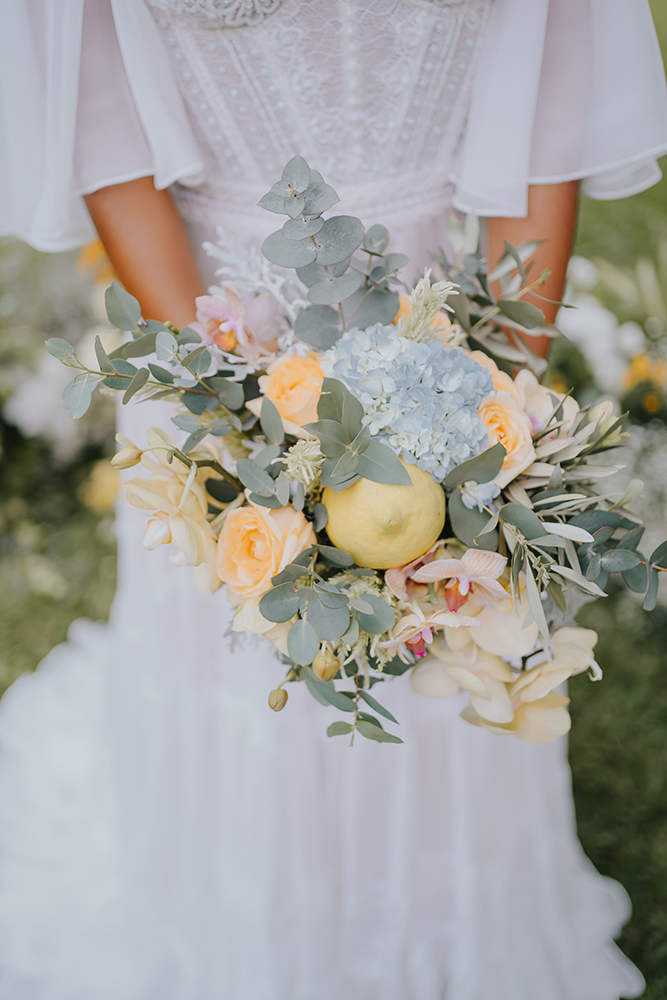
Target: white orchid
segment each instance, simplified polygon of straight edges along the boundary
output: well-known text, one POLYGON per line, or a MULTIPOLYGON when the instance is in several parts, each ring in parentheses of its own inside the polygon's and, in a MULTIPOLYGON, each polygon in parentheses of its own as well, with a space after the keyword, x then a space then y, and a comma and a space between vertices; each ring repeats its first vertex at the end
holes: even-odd
POLYGON ((511 668, 500 657, 482 650, 472 642, 458 650, 449 649, 440 638, 433 643, 429 655, 414 668, 410 677, 410 685, 417 693, 430 697, 445 697, 455 692, 459 686, 470 693, 472 706, 480 716, 489 722, 506 723, 513 721, 514 713, 508 686, 514 680, 511 668))

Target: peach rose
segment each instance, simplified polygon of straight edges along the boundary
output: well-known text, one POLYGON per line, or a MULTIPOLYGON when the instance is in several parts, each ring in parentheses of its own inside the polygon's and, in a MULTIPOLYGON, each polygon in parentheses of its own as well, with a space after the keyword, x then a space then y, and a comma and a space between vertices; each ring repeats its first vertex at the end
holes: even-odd
POLYGON ((494 481, 503 488, 536 461, 536 456, 532 439, 532 426, 529 418, 513 395, 503 391, 496 391, 489 401, 483 404, 479 409, 479 415, 486 427, 492 445, 499 442, 505 447, 507 453, 500 472, 494 481))
POLYGON ((217 569, 220 579, 227 584, 232 592, 245 598, 259 597, 271 588, 271 578, 279 572, 301 552, 317 541, 312 527, 302 513, 289 506, 275 510, 253 505, 232 510, 227 517, 218 540, 217 559, 217 569))
POLYGON ((501 391, 509 393, 519 400, 519 394, 511 377, 500 369, 494 360, 484 352, 480 350, 469 352, 469 356, 475 359, 491 373, 495 389, 501 391))
POLYGON ((267 374, 259 379, 259 388, 275 405, 283 421, 300 426, 317 420, 317 406, 324 374, 316 355, 309 354, 305 359, 297 356, 280 358, 273 362, 267 370, 267 374))

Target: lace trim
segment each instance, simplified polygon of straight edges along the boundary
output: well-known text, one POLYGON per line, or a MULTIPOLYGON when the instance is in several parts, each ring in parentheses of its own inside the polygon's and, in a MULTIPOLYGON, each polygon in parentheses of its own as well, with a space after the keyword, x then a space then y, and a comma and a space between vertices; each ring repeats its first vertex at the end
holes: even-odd
POLYGON ((279 8, 283 0, 146 0, 151 7, 172 17, 186 18, 194 25, 200 28, 242 27, 256 24, 279 8))
MULTIPOLYGON (((147 0, 148 4, 156 10, 173 17, 185 17, 198 27, 203 28, 238 27, 255 25, 280 7, 284 0, 147 0)), ((445 9, 461 7, 470 0, 413 0, 416 4, 445 9)))

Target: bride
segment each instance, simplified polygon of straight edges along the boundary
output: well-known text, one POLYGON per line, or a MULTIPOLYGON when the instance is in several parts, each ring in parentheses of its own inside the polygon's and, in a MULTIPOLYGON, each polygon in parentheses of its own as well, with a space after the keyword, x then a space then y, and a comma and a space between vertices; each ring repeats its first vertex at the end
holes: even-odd
MULTIPOLYGON (((158 552, 141 549, 142 519, 126 505, 119 510, 119 589, 108 626, 79 620, 33 675, 21 677, 0 705, 0 997, 4 1000, 605 1000, 640 996, 644 980, 612 942, 630 911, 623 888, 594 872, 576 838, 565 742, 540 747, 497 738, 459 721, 457 698, 434 702, 411 696, 403 678, 387 686, 387 703, 403 720, 404 746, 344 746, 323 736, 321 711, 298 689, 286 714, 270 714, 265 697, 284 670, 264 645, 233 649, 226 634, 231 614, 221 593, 203 598, 158 552)), ((81 246, 98 230, 120 278, 141 301, 144 315, 186 324, 215 266, 195 259, 184 221, 196 246, 223 233, 253 246, 274 226, 255 205, 294 153, 304 155, 341 194, 342 210, 389 226, 394 243, 419 266, 442 241, 449 206, 487 217, 488 254, 497 260, 503 241, 547 236, 536 267, 551 266, 550 297, 559 298, 573 235, 579 181, 591 197, 616 199, 644 190, 660 177, 655 158, 667 150, 667 92, 648 0, 150 0, 7 0, 0 11, 3 128, 0 226, 45 251, 81 246)), ((137 441, 157 410, 138 406, 120 413, 121 429, 137 441)))

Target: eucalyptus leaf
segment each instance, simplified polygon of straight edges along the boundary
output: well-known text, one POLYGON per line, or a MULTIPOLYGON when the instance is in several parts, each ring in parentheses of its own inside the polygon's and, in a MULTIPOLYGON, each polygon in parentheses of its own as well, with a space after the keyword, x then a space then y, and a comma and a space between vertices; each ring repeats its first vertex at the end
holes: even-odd
POLYGON ((278 411, 274 403, 265 395, 261 403, 260 420, 262 429, 267 439, 276 445, 281 445, 284 440, 284 433, 282 420, 278 411))
POLYGON ((363 600, 373 606, 373 614, 366 614, 361 612, 357 612, 359 622, 361 629, 371 634, 381 634, 387 632, 395 623, 395 614, 392 608, 382 598, 375 594, 368 593, 363 595, 363 600))
POLYGON ((338 608, 347 607, 350 599, 347 593, 332 585, 326 584, 315 584, 314 589, 323 605, 328 608, 338 608))
POLYGON ((609 572, 624 572, 632 569, 639 565, 640 559, 638 555, 632 551, 619 548, 612 549, 601 555, 601 568, 609 572))
POLYGON ((60 338, 51 338, 45 342, 46 349, 49 353, 63 364, 72 367, 79 367, 80 363, 72 346, 66 341, 60 338))
POLYGON ((224 406, 231 410, 237 410, 241 409, 244 403, 244 395, 243 386, 239 383, 225 377, 216 375, 209 377, 203 379, 203 383, 213 391, 224 406))
POLYGON ((304 216, 317 216, 333 207, 339 200, 337 193, 332 187, 321 181, 316 181, 311 183, 305 193, 305 202, 303 212, 304 216))
POLYGON ((365 287, 361 287, 358 291, 343 302, 341 306, 345 320, 347 326, 363 329, 376 323, 390 324, 398 313, 400 306, 399 296, 394 291, 382 291, 375 289, 368 291, 365 287))
POLYGON ((288 183, 293 190, 300 193, 305 191, 310 183, 311 179, 311 172, 307 162, 301 155, 294 155, 285 166, 282 172, 282 180, 288 183))
POLYGON ((107 373, 114 373, 115 369, 102 344, 100 337, 96 335, 94 345, 98 363, 101 371, 107 373))
POLYGON ((78 419, 86 413, 91 403, 92 392, 99 379, 96 375, 86 372, 76 376, 70 383, 65 386, 62 392, 61 399, 65 407, 70 410, 73 418, 78 419))
POLYGON ((147 368, 140 368, 133 377, 122 398, 122 403, 127 404, 130 400, 145 384, 149 377, 149 372, 147 368))
POLYGON ((650 564, 652 567, 656 566, 667 570, 667 541, 661 543, 652 553, 650 559, 650 564))
POLYGON ((286 239, 279 230, 268 236, 262 245, 262 253, 269 261, 280 266, 291 268, 305 267, 316 259, 317 250, 311 239, 300 241, 286 239))
POLYGON ((313 520, 315 531, 317 532, 321 531, 325 527, 328 520, 328 513, 326 507, 319 501, 313 506, 313 520))
POLYGON ((395 452, 389 447, 377 441, 373 440, 358 458, 357 472, 362 477, 378 483, 402 486, 412 486, 412 481, 407 470, 401 463, 395 452))
POLYGON ((288 621, 298 613, 300 600, 297 594, 293 592, 293 583, 286 582, 273 587, 262 596, 259 603, 259 609, 262 615, 269 621, 279 623, 288 621))
POLYGON ((133 330, 141 318, 141 309, 138 301, 120 286, 119 282, 113 281, 111 285, 105 292, 105 304, 107 315, 111 323, 122 331, 133 330))
POLYGON ((270 191, 262 197, 258 203, 259 207, 275 214, 287 214, 285 207, 285 201, 284 196, 282 197, 270 191))
POLYGON ((157 333, 153 332, 140 337, 124 345, 122 349, 122 353, 123 357, 144 357, 155 353, 157 333))
POLYGON ((297 337, 306 343, 324 350, 328 350, 342 335, 339 313, 328 305, 312 305, 300 311, 295 320, 294 330, 297 337))
POLYGON ((199 390, 195 391, 188 390, 180 394, 180 402, 193 413, 202 414, 205 410, 217 408, 218 404, 218 400, 217 396, 199 390))
POLYGON ((316 547, 322 556, 330 563, 336 566, 347 567, 354 565, 354 560, 350 554, 335 547, 318 543, 316 547))
POLYGON ((648 576, 648 584, 642 607, 647 611, 653 611, 656 605, 659 586, 659 572, 651 567, 648 576))
POLYGON ((194 350, 183 359, 183 364, 192 374, 195 378, 199 378, 204 375, 211 365, 211 355, 207 347, 203 346, 194 350))
MULTIPOLYGON (((337 263, 350 256, 360 245, 364 237, 364 228, 359 219, 345 215, 329 217, 321 231, 315 239, 319 247, 316 257, 318 263, 323 266, 337 263)), ((298 266, 303 266, 311 261, 305 261, 298 266)))
POLYGON ((317 413, 320 420, 332 420, 343 424, 343 409, 346 397, 351 394, 345 385, 337 379, 325 377, 322 383, 320 396, 317 405, 317 413))
POLYGON ((325 268, 315 262, 303 267, 296 269, 297 276, 309 288, 325 280, 327 276, 325 268))
POLYGON ((624 581, 631 591, 637 593, 645 593, 648 585, 648 572, 643 555, 641 553, 637 553, 644 562, 639 564, 635 567, 622 573, 624 581))
POLYGON ((343 479, 352 475, 357 471, 358 461, 358 455, 352 451, 347 451, 337 460, 331 475, 335 479, 343 479))
POLYGON ((469 509, 464 505, 459 488, 455 489, 450 498, 447 507, 452 528, 454 535, 467 546, 496 552, 498 545, 498 531, 494 528, 487 533, 483 532, 491 520, 491 515, 484 511, 480 512, 477 508, 469 509))
POLYGON ((378 255, 383 254, 387 247, 389 242, 389 233, 385 226, 379 224, 375 224, 368 229, 364 236, 362 246, 363 250, 378 255))
POLYGON ((329 458, 339 458, 348 450, 350 443, 349 436, 342 426, 334 420, 326 419, 304 425, 304 429, 319 437, 321 451, 329 458))
POLYGON ((289 219, 283 226, 281 231, 286 240, 301 240, 309 238, 318 234, 324 225, 324 220, 320 218, 316 218, 308 220, 299 217, 297 218, 289 219))
POLYGON ((275 485, 273 479, 251 459, 242 458, 237 460, 237 475, 248 489, 258 493, 274 494, 275 490, 275 485))
POLYGON ((292 220, 296 220, 301 214, 305 206, 305 200, 304 196, 296 193, 294 193, 284 200, 285 210, 291 221, 292 220))
POLYGON ((368 442, 364 444, 366 429, 362 429, 362 422, 364 414, 364 409, 362 404, 353 394, 348 392, 342 398, 342 410, 340 419, 340 423, 348 434, 351 440, 353 450, 359 453, 366 450, 370 437, 370 431, 368 431, 368 442), (360 438, 360 434, 364 434, 364 438, 360 438))
POLYGON ((308 621, 300 619, 292 625, 288 634, 288 652, 291 659, 299 665, 310 665, 321 648, 316 630, 308 621))
POLYGON ((347 606, 332 608, 325 606, 320 599, 309 600, 306 615, 307 621, 313 625, 321 641, 336 641, 344 635, 349 626, 350 616, 347 606))
POLYGON ((495 478, 499 473, 506 455, 506 450, 501 443, 497 443, 477 456, 462 463, 450 470, 444 481, 444 485, 447 489, 451 489, 470 481, 482 484, 489 482, 495 478))
POLYGON ((178 344, 175 337, 169 332, 162 331, 156 335, 155 352, 158 360, 166 360, 172 358, 176 353, 178 344))
POLYGON ((308 298, 311 303, 323 305, 330 305, 341 302, 354 294, 363 282, 363 276, 354 271, 332 280, 328 278, 310 288, 308 294, 308 298))

